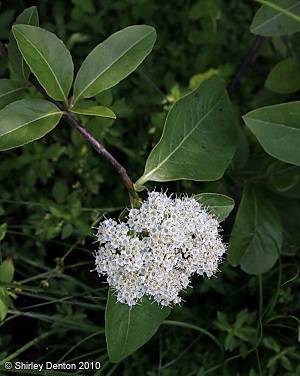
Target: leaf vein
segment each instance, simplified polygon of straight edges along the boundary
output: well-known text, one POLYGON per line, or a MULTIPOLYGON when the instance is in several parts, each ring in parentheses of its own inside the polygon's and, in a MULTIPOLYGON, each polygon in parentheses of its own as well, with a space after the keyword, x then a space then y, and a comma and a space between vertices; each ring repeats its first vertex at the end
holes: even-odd
MULTIPOLYGON (((39 51, 36 47, 26 36, 16 29, 15 29, 19 34, 23 36, 26 41, 33 47, 40 56, 45 63, 47 67, 48 67, 54 78, 57 84, 59 89, 61 92, 63 96, 65 101, 67 100, 66 97, 66 96, 53 70, 45 58, 39 51)), ((25 57, 23 56, 24 59, 28 65, 30 65, 29 64, 25 57)))

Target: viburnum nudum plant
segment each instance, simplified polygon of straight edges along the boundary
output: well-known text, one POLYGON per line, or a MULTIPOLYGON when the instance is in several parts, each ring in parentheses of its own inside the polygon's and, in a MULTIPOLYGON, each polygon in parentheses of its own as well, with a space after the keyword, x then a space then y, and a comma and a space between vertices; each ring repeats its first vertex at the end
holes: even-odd
MULTIPOLYGON (((230 180, 242 186, 242 195, 233 228, 229 246, 229 261, 232 266, 239 266, 247 273, 260 276, 275 265, 283 245, 283 228, 281 217, 285 219, 286 207, 294 208, 293 198, 298 197, 300 155, 299 102, 281 103, 251 111, 239 121, 229 98, 224 82, 213 72, 192 91, 175 102, 166 118, 162 135, 148 157, 141 177, 134 184, 123 165, 79 121, 85 116, 117 118, 110 108, 94 104, 95 96, 115 86, 135 70, 150 53, 156 40, 155 28, 145 25, 133 25, 119 31, 97 45, 83 61, 74 79, 74 67, 71 55, 64 43, 54 34, 39 27, 37 7, 29 7, 17 18, 11 30, 8 45, 0 43, 0 53, 8 58, 13 72, 11 79, 0 79, 0 150, 4 151, 25 145, 41 138, 60 124, 62 119, 82 135, 89 144, 112 165, 120 176, 129 194, 129 208, 123 212, 118 220, 109 218, 100 223, 97 230, 98 249, 95 253, 95 270, 101 275, 105 275, 110 286, 106 308, 106 338, 109 357, 112 362, 118 362, 131 354, 151 338, 176 304, 181 303, 192 276, 199 275, 210 277, 216 273, 227 249, 219 234, 219 223, 228 216, 234 206, 233 199, 217 193, 201 193, 194 196, 169 196, 164 192, 148 191, 148 197, 142 200, 141 195, 149 181, 164 183, 179 180, 191 180, 199 182, 219 181, 227 171, 230 180), (271 199, 275 195, 286 195, 285 211, 280 210, 271 199), (263 154, 263 163, 257 165, 255 155, 263 154), (32 94, 31 85, 38 90, 39 98, 32 94), (261 170, 253 177, 253 171, 261 166, 261 170), (257 187, 257 182, 262 182, 263 187, 257 187)), ((292 34, 299 30, 299 18, 288 9, 260 0, 265 6, 258 11, 253 21, 251 32, 268 37, 292 34)), ((299 80, 279 80, 283 73, 292 68, 299 73, 299 63, 289 58, 271 72, 266 82, 268 88, 279 94, 294 94, 300 87, 299 80)), ((3 289, 0 303, 4 317, 12 301, 7 290, 3 289)), ((2 266, 5 284, 12 281, 13 267, 11 260, 2 266)), ((243 65, 229 88, 236 84, 243 70, 243 65)), ((287 235, 293 239, 294 235, 285 223, 287 235)), ((7 228, 1 225, 1 239, 7 228)), ((244 64, 250 64, 251 58, 247 56, 244 64)))
POLYGON ((134 184, 125 168, 79 121, 78 116, 116 117, 112 110, 103 106, 96 106, 88 99, 114 86, 136 69, 151 51, 156 39, 156 32, 152 27, 144 25, 134 25, 117 32, 94 48, 82 63, 73 82, 74 69, 71 54, 57 36, 38 26, 38 16, 36 6, 25 10, 17 19, 12 29, 8 46, 1 45, 1 52, 10 59, 12 68, 19 79, 19 83, 12 80, 2 80, 3 100, 0 121, 0 150, 7 150, 39 139, 59 124, 63 118, 74 128, 116 169, 129 193, 130 207, 122 216, 122 220, 107 219, 99 224, 97 235, 100 249, 95 253, 97 273, 106 275, 110 287, 106 317, 106 338, 111 361, 118 361, 133 352, 152 336, 169 313, 173 305, 182 302, 180 292, 188 287, 193 274, 212 276, 216 271, 226 249, 219 235, 219 221, 225 218, 233 208, 233 199, 222 195, 204 194, 193 197, 169 197, 164 193, 148 192, 148 198, 143 202, 139 195, 149 180, 163 182, 181 179, 201 181, 216 180, 222 176, 235 153, 236 143, 235 117, 223 82, 216 78, 207 79, 196 89, 175 103, 167 118, 161 140, 152 151, 146 163, 144 173, 134 184), (143 324, 143 314, 152 317, 143 336, 135 337, 138 325, 126 332, 126 342, 122 338, 122 323, 117 318, 125 314, 143 324), (28 98, 26 91, 28 85, 33 85, 45 98, 28 98), (124 348, 120 352, 119 343, 123 343, 124 348), (114 333, 119 333, 117 342, 114 333), (23 94, 26 99, 19 99, 23 94))

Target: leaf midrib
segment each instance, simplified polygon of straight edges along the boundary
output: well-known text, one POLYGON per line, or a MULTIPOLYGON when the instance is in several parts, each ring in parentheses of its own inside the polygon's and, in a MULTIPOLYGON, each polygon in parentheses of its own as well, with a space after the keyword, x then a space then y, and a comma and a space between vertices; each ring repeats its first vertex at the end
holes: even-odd
POLYGON ((186 140, 201 124, 215 109, 223 99, 224 99, 225 95, 222 95, 218 101, 215 104, 201 119, 192 129, 181 141, 167 157, 163 160, 153 169, 143 176, 143 180, 147 179, 148 181, 148 177, 154 174, 157 170, 161 168, 161 166, 165 163, 171 158, 173 154, 177 152, 178 150, 186 140))
MULTIPOLYGON (((57 84, 60 91, 63 96, 65 103, 67 100, 66 96, 54 72, 50 65, 48 63, 44 56, 41 54, 34 44, 31 43, 31 42, 22 32, 15 28, 14 30, 24 37, 24 38, 34 49, 41 57, 44 62, 45 62, 53 76, 57 84)), ((24 55, 22 53, 23 58, 26 62, 29 67, 30 67, 30 65, 24 55)), ((18 46, 19 44, 17 40, 18 46)), ((48 90, 44 89, 48 92, 48 90)))
POLYGON ((120 359, 122 359, 125 351, 127 347, 129 334, 130 325, 131 317, 131 308, 129 308, 128 318, 126 332, 125 339, 124 341, 122 350, 120 359))
POLYGON ((39 120, 43 119, 47 117, 59 114, 63 114, 62 113, 61 111, 57 111, 49 113, 48 113, 43 116, 38 117, 33 120, 26 123, 22 123, 19 127, 15 128, 14 129, 2 134, 0 134, 0 137, 2 137, 10 134, 11 133, 16 131, 23 127, 24 127, 39 120))
MULTIPOLYGON (((258 123, 261 123, 268 126, 273 126, 279 128, 280 130, 284 129, 282 130, 299 131, 300 131, 300 128, 294 127, 292 126, 279 123, 275 123, 273 122, 267 121, 260 119, 257 118, 244 116, 243 118, 246 119, 248 119, 258 123)), ((253 126, 253 125, 254 124, 250 125, 253 126)), ((254 125, 255 127, 255 124, 254 125)))
POLYGON ((103 71, 92 80, 89 84, 90 85, 85 86, 85 88, 78 94, 76 98, 74 98, 74 104, 79 100, 84 92, 88 90, 88 88, 93 85, 95 81, 99 79, 99 77, 103 75, 106 71, 114 66, 121 58, 127 54, 129 50, 133 48, 139 43, 149 36, 150 35, 152 31, 150 31, 147 35, 135 43, 128 49, 116 60, 103 71))
POLYGON ((27 88, 25 87, 17 87, 19 88, 11 89, 11 90, 6 92, 2 94, 0 94, 0 99, 10 95, 21 90, 23 90, 27 88))
MULTIPOLYGON (((263 27, 269 23, 274 21, 275 20, 279 17, 281 16, 285 16, 285 15, 281 13, 277 13, 276 15, 268 20, 264 23, 260 24, 261 25, 253 29, 253 31, 256 30, 258 30, 263 27)), ((287 8, 284 8, 285 10, 290 11, 294 8, 299 5, 300 1, 299 1, 295 4, 294 4, 287 8)))

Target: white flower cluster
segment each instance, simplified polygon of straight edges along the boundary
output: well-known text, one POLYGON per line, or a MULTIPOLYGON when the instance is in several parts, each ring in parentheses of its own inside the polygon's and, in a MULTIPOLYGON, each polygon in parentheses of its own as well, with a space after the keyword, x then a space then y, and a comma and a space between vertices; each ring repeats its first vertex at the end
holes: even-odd
POLYGON ((211 276, 218 270, 218 266, 226 249, 218 232, 219 226, 217 220, 209 213, 193 198, 188 197, 178 198, 172 198, 163 193, 153 191, 148 194, 148 199, 144 201, 139 209, 130 209, 127 218, 127 222, 119 223, 112 219, 107 219, 100 224, 97 234, 99 248, 95 255, 95 270, 101 275, 107 275, 107 282, 116 292, 118 301, 133 307, 145 294, 163 306, 181 303, 182 298, 177 294, 189 285, 190 277, 194 274, 211 276))

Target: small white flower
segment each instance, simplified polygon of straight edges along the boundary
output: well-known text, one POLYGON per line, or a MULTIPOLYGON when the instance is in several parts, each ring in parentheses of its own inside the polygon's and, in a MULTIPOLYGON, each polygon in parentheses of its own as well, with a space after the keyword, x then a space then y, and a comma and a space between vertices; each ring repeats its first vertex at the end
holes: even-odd
POLYGON ((194 198, 186 197, 173 199, 164 193, 154 191, 148 193, 148 199, 142 203, 141 208, 128 210, 127 222, 119 223, 111 219, 107 219, 100 224, 97 233, 99 248, 95 255, 95 270, 101 275, 106 275, 108 284, 116 291, 118 301, 133 307, 145 294, 163 306, 178 304, 183 300, 178 294, 189 286, 190 277, 194 274, 210 277, 218 271, 218 265, 221 261, 226 249, 219 234, 219 222, 199 204, 194 198))

